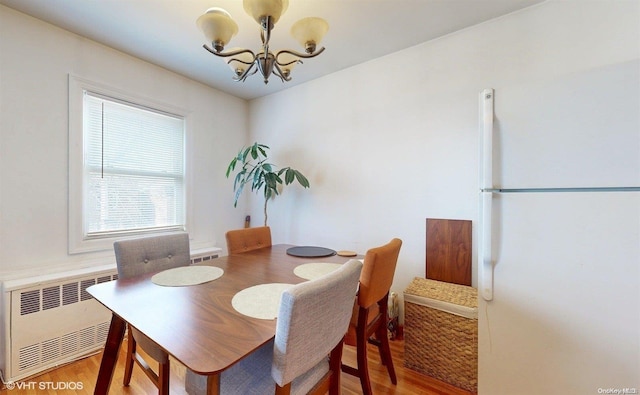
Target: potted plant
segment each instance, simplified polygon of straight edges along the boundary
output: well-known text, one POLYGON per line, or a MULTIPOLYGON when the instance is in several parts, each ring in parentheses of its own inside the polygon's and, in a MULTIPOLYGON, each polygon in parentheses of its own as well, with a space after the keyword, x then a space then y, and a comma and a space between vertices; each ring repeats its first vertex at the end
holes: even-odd
POLYGON ((265 199, 264 206, 264 225, 267 226, 267 206, 269 200, 279 194, 278 185, 288 185, 296 181, 305 188, 309 188, 309 181, 302 173, 290 167, 286 167, 278 169, 272 164, 267 161, 268 157, 267 152, 270 148, 263 144, 255 143, 252 145, 244 148, 239 151, 236 157, 233 158, 228 166, 226 173, 227 179, 235 169, 238 164, 242 165, 235 177, 234 184, 234 190, 235 194, 234 203, 235 208, 239 198, 246 184, 250 184, 252 191, 258 191, 262 190, 265 199))

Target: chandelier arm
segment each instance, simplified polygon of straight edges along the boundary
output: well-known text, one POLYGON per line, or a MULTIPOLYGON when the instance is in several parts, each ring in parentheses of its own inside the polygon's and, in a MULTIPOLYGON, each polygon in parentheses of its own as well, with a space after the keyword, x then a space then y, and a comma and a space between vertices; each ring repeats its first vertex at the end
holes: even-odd
POLYGON ((235 58, 231 58, 233 59, 230 59, 226 62, 229 66, 233 61, 247 65, 251 65, 255 63, 255 61, 248 62, 235 58))
POLYGON ((306 59, 315 57, 322 53, 325 49, 323 46, 322 48, 311 54, 306 54, 291 50, 282 50, 276 53, 276 60, 277 62, 277 57, 284 53, 292 55, 300 58, 304 58, 306 59))
POLYGON ((216 52, 216 51, 205 44, 202 46, 208 51, 214 55, 221 57, 226 57, 238 55, 244 53, 250 53, 253 57, 255 61, 256 56, 254 52, 248 49, 241 49, 233 51, 227 52, 216 52))
POLYGON ((294 64, 303 64, 302 60, 297 59, 290 62, 285 63, 281 63, 277 61, 277 57, 276 60, 276 64, 280 66, 288 66, 294 64))
POLYGON ((254 67, 256 64, 255 60, 241 75, 233 78, 236 81, 240 82, 244 82, 248 76, 255 74, 257 71, 257 67, 251 74, 250 72, 254 67))
POLYGON ((287 82, 291 80, 291 78, 290 76, 286 76, 280 68, 280 67, 276 60, 276 63, 274 63, 274 67, 273 74, 275 74, 279 77, 280 77, 283 82, 287 81, 287 82))

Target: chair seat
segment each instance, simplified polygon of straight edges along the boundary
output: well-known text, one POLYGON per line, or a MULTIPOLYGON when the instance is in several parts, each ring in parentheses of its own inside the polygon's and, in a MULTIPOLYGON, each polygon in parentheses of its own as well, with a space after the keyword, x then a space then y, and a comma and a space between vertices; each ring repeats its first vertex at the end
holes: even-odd
POLYGON ((133 327, 129 326, 130 329, 138 347, 142 348, 144 352, 156 361, 160 363, 167 362, 168 360, 168 354, 163 350, 154 342, 133 327))

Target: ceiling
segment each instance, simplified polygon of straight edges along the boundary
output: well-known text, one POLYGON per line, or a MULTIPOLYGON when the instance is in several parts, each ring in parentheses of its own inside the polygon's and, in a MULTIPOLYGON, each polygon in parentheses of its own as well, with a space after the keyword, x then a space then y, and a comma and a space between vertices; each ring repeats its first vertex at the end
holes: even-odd
POLYGON ((259 50, 260 41, 258 24, 244 12, 241 0, 0 0, 2 4, 108 46, 155 64, 243 99, 254 99, 389 54, 544 1, 536 0, 290 0, 288 9, 276 25, 271 37, 271 50, 291 49, 303 52, 289 34, 290 27, 297 20, 307 16, 318 16, 327 20, 331 28, 321 44, 327 48, 319 57, 305 60, 292 71, 292 81, 284 83, 274 75, 266 86, 258 73, 243 83, 232 81, 232 73, 222 58, 215 57, 201 47, 206 41, 194 21, 211 6, 225 8, 239 24, 239 34, 226 46, 259 50))

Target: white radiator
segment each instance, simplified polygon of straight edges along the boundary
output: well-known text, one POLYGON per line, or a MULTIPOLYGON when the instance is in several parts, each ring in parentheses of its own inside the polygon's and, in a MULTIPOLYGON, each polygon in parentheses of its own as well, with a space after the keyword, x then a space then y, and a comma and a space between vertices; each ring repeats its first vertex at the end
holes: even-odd
MULTIPOLYGON (((44 276, 36 276, 3 282, 1 314, 4 332, 0 342, 0 369, 6 382, 14 382, 99 351, 104 346, 110 323, 111 313, 89 295, 86 289, 92 285, 117 279, 115 264, 88 269, 84 269, 44 276)), ((217 257, 220 250, 217 247, 192 251, 191 262, 196 263, 217 257)))

